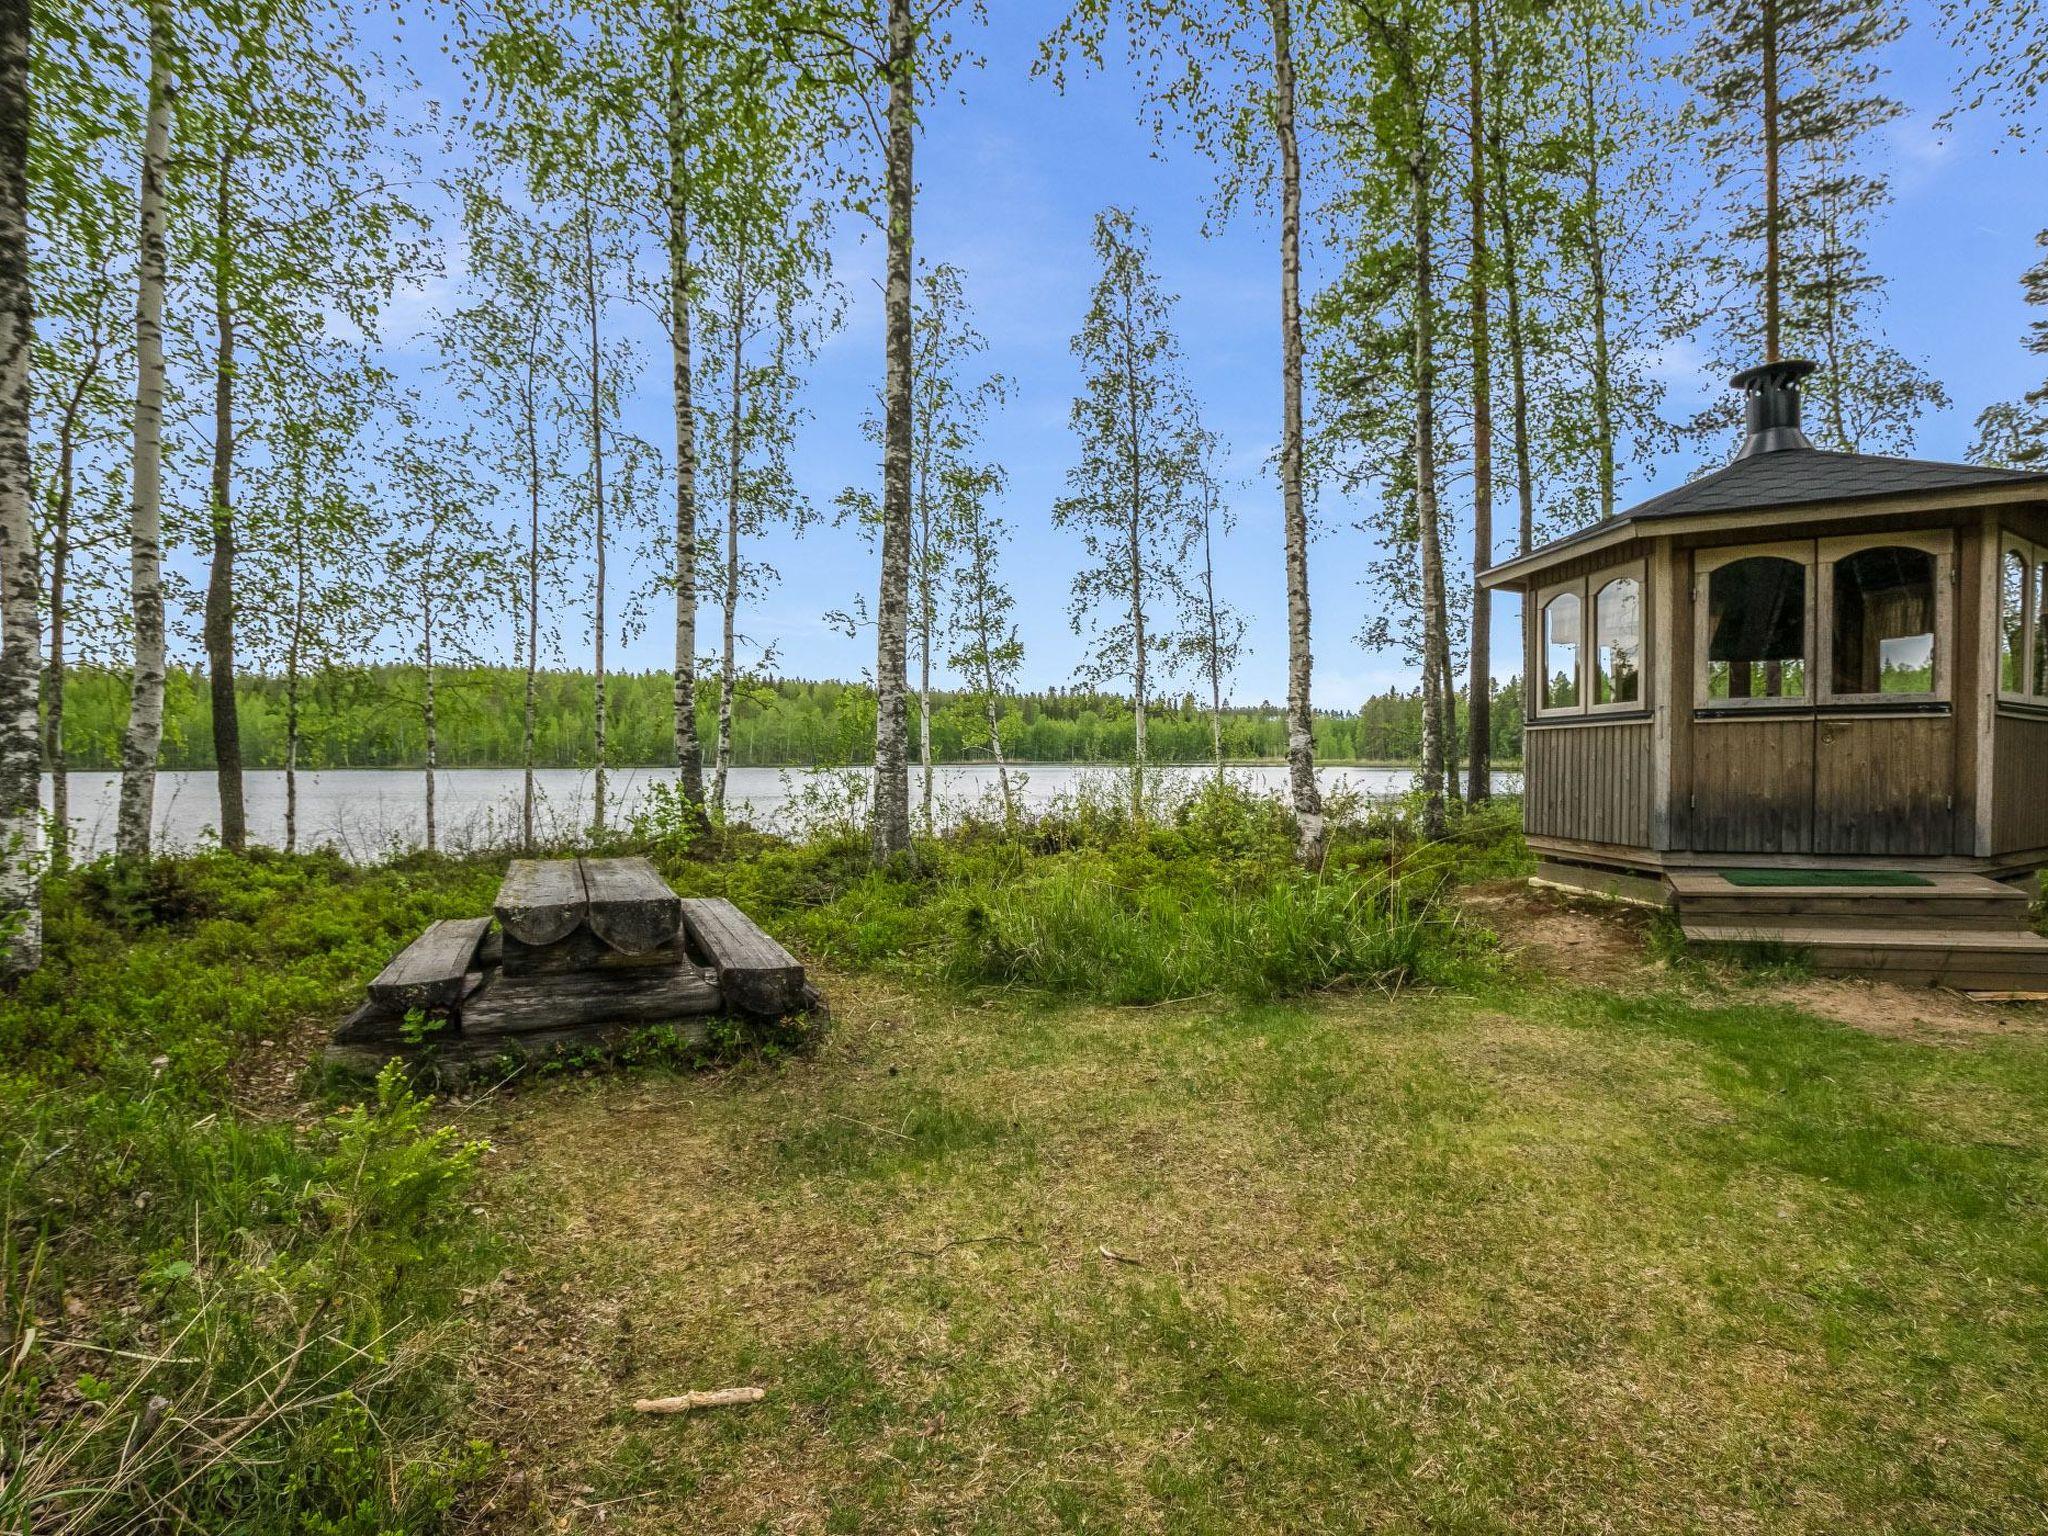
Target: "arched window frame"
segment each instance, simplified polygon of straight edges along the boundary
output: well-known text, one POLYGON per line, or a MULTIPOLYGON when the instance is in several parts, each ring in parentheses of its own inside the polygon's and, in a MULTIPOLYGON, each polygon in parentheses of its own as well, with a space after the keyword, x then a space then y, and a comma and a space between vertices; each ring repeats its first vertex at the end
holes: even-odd
POLYGON ((1650 612, 1651 599, 1645 560, 1637 560, 1593 571, 1587 575, 1537 589, 1533 611, 1530 675, 1543 681, 1533 696, 1537 720, 1554 720, 1609 715, 1638 715, 1649 711, 1655 635, 1650 612), (1619 578, 1635 580, 1639 594, 1639 679, 1637 700, 1605 705, 1593 703, 1598 633, 1595 601, 1599 592, 1619 578), (1547 614, 1551 601, 1562 595, 1575 595, 1579 604, 1577 703, 1554 707, 1547 703, 1547 614))
POLYGON ((1817 552, 1811 540, 1791 543, 1757 544, 1698 550, 1694 557, 1694 653, 1695 705, 1699 711, 1721 712, 1762 711, 1814 708, 1813 682, 1818 668, 1815 565, 1817 552), (1728 565, 1758 557, 1784 560, 1801 567, 1805 580, 1803 646, 1808 684, 1806 693, 1794 696, 1770 697, 1714 698, 1710 692, 1709 636, 1711 632, 1711 574, 1728 565))
MULTIPOLYGON (((1954 661, 1954 536, 1947 530, 1836 537, 1819 541, 1817 550, 1818 626, 1809 642, 1809 672, 1817 681, 1816 701, 1821 704, 1911 705, 1946 701, 1950 698, 1954 661), (1932 555, 1935 563, 1934 662, 1931 690, 1912 693, 1844 693, 1835 691, 1833 662, 1835 565, 1862 551, 1883 548, 1916 549, 1932 555)), ((1810 599, 1809 613, 1816 612, 1810 599)))
POLYGON ((1539 589, 1534 612, 1534 648, 1530 672, 1537 684, 1534 695, 1538 719, 1576 716, 1585 713, 1588 690, 1587 641, 1588 623, 1585 599, 1585 580, 1581 578, 1539 589), (1578 600, 1579 620, 1576 653, 1577 676, 1574 703, 1553 706, 1549 700, 1549 681, 1548 652, 1550 643, 1549 612, 1553 602, 1562 596, 1572 596, 1578 600))
POLYGON ((1643 561, 1598 572, 1588 576, 1584 606, 1587 633, 1583 688, 1589 714, 1639 713, 1648 707, 1648 656, 1651 639, 1648 585, 1643 561), (1598 598, 1609 586, 1618 581, 1631 581, 1636 585, 1638 610, 1637 698, 1605 704, 1597 702, 1600 665, 1598 613, 1598 598))
MULTIPOLYGON (((2023 585, 2020 644, 2021 658, 2020 688, 2006 689, 1996 643, 1993 651, 1998 697, 2003 701, 2033 705, 2048 704, 2048 679, 2039 675, 2039 629, 2048 616, 2041 611, 2042 567, 2048 560, 2048 548, 2011 533, 2001 534, 1997 573, 1994 585, 2002 605, 2004 564, 2008 554, 2021 558, 2026 573, 2023 585)), ((1996 619, 2002 633, 2003 609, 1996 619)))

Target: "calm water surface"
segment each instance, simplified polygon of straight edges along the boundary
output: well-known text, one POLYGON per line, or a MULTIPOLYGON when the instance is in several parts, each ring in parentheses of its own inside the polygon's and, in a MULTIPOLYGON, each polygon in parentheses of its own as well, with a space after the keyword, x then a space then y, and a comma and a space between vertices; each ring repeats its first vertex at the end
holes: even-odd
MULTIPOLYGON (((421 846, 424 841, 424 774, 419 770, 329 770, 298 775, 300 846, 330 845, 354 860, 376 859, 421 846)), ((794 833, 841 816, 866 796, 866 769, 832 772, 804 769, 738 768, 731 773, 727 799, 732 813, 765 828, 794 833)), ((435 776, 439 842, 451 851, 512 843, 519 834, 521 775, 516 769, 453 769, 435 776)), ((159 775, 156 806, 157 846, 168 850, 198 848, 213 839, 219 821, 215 782, 211 772, 167 772, 159 775)), ((548 769, 536 773, 540 828, 546 837, 569 839, 589 827, 594 781, 588 770, 548 769)), ((118 801, 118 777, 112 773, 70 774, 71 819, 81 856, 112 848, 118 801)), ((1114 794, 1119 781, 1112 769, 1075 765, 1025 765, 1012 769, 1013 784, 1026 807, 1043 809, 1061 798, 1083 793, 1114 794)), ((995 771, 977 764, 935 769, 935 797, 942 822, 998 803, 995 771)), ((244 780, 251 840, 277 847, 284 841, 285 791, 282 771, 248 771, 244 780)), ((1318 772, 1326 793, 1343 790, 1374 798, 1402 794, 1412 785, 1412 770, 1338 767, 1318 772)), ((629 818, 652 784, 673 782, 672 770, 616 769, 608 777, 608 821, 629 818)), ((1285 765, 1265 764, 1230 768, 1232 780, 1276 797, 1285 791, 1285 765)), ((1206 775, 1198 767, 1154 768, 1164 795, 1185 795, 1206 775)), ((912 769, 913 814, 920 791, 919 771, 912 769)), ((1503 791, 1519 787, 1515 775, 1500 775, 1503 791)))

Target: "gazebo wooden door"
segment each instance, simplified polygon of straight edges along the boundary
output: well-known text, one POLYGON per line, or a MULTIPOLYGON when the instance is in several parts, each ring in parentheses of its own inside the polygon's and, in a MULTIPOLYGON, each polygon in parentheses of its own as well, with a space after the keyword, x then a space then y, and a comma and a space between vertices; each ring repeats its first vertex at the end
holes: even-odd
POLYGON ((1825 855, 1934 856, 1952 852, 1954 729, 1952 717, 1944 713, 1895 716, 1868 715, 1821 718, 1817 723, 1814 786, 1814 852, 1825 855))

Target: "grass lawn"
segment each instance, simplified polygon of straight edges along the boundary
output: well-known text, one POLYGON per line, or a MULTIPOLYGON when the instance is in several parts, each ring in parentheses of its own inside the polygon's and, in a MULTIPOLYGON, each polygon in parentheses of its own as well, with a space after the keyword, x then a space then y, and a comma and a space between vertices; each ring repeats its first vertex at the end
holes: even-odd
POLYGON ((494 1143, 485 1175, 513 1263, 487 1290, 472 1432, 499 1441, 507 1474, 478 1512, 487 1526, 646 1531, 1408 1530, 2013 1532, 2048 1527, 2048 1030, 1871 1033, 1801 1010, 1795 987, 1623 968, 1595 987, 1523 976, 1458 994, 1337 994, 1286 1006, 1213 1000, 1119 1009, 928 989, 877 976, 825 975, 838 1018, 814 1056, 717 1075, 573 1078, 497 1096, 459 1117, 494 1143), (634 1397, 749 1383, 769 1389, 762 1405, 659 1420, 632 1413, 634 1397))

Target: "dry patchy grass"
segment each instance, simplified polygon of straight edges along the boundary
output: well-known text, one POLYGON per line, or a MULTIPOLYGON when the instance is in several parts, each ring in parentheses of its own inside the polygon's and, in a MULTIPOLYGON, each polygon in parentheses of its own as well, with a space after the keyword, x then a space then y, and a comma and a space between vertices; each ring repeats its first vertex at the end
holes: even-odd
POLYGON ((2043 1523, 2048 1414, 2042 1152, 2048 1141, 2048 1053, 2028 1039, 1962 1052, 1863 1036, 1765 1002, 1560 989, 1121 1010, 967 1000, 834 976, 835 1032, 814 1058, 714 1077, 590 1078, 521 1093, 482 1109, 506 1221, 528 1251, 495 1287, 478 1423, 516 1469, 474 1515, 498 1529, 813 1531, 1268 1530, 2016 1530, 2043 1523), (632 1398, 744 1382, 770 1389, 763 1405, 660 1421, 631 1414, 632 1398))

